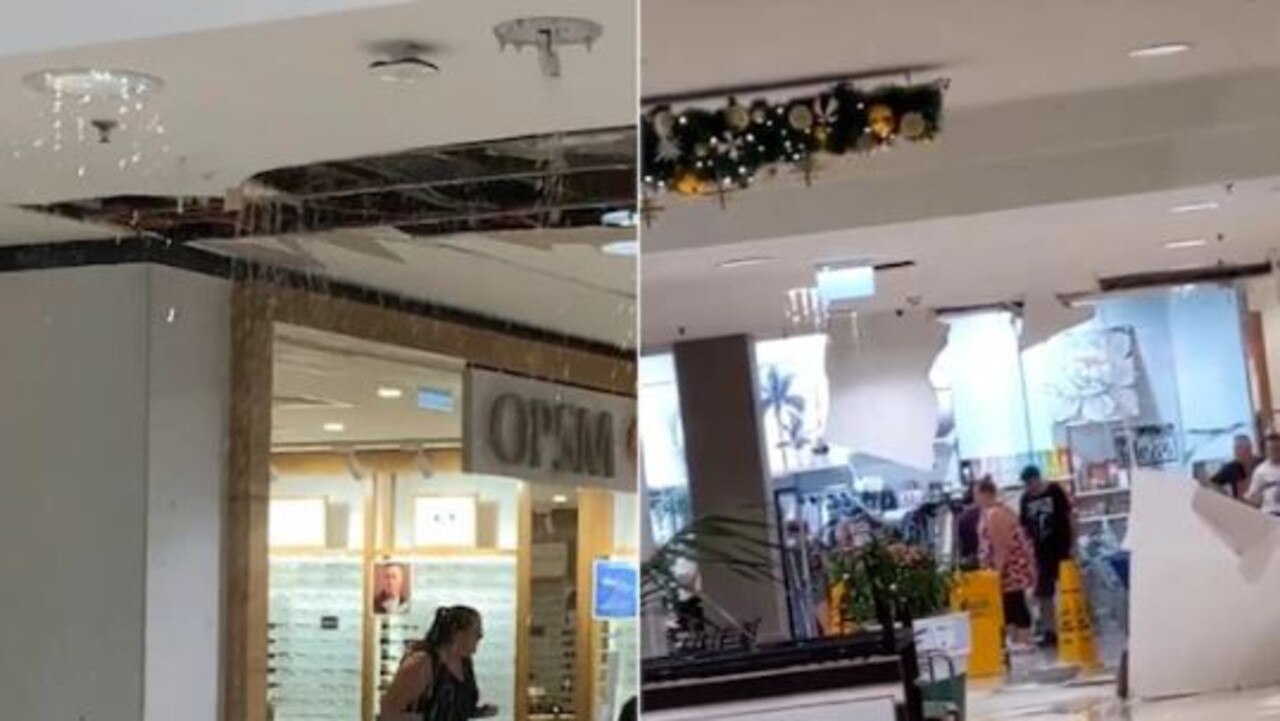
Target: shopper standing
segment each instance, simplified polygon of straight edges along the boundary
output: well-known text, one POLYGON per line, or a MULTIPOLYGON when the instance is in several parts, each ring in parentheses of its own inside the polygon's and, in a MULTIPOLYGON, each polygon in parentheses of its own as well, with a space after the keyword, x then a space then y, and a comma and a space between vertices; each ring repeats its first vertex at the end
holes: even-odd
POLYGON ((481 615, 474 609, 463 606, 439 608, 425 639, 413 646, 402 661, 394 679, 382 699, 380 713, 384 719, 420 719, 424 721, 464 721, 495 716, 499 710, 492 705, 479 705, 479 692, 471 661, 483 636, 481 615))
POLYGON ((1057 485, 1045 481, 1038 466, 1028 466, 1022 471, 1021 478, 1026 487, 1020 506, 1022 523, 1034 546, 1038 571, 1035 592, 1042 635, 1041 644, 1054 647, 1057 643, 1055 601, 1061 564, 1073 557, 1074 531, 1071 503, 1065 491, 1057 485))
POLYGON ((1000 577, 1003 596, 1003 609, 1012 647, 1017 651, 1030 648, 1032 620, 1026 594, 1036 586, 1037 572, 1034 549, 1018 517, 1000 500, 997 485, 987 476, 976 485, 975 498, 981 510, 980 531, 980 555, 982 566, 997 572, 1000 577))
POLYGON ((1208 480, 1211 485, 1220 489, 1226 494, 1235 498, 1245 498, 1253 473, 1262 462, 1255 453, 1253 440, 1250 436, 1242 434, 1234 437, 1233 452, 1233 460, 1222 467, 1208 480))
POLYGON ((1266 443, 1267 459, 1254 470, 1246 499, 1250 503, 1261 508, 1263 512, 1275 516, 1280 516, 1280 434, 1272 433, 1267 436, 1266 443))
POLYGON ((979 566, 980 540, 979 533, 983 510, 976 500, 974 486, 971 485, 966 491, 962 502, 963 508, 957 519, 957 554, 960 568, 968 571, 979 566))

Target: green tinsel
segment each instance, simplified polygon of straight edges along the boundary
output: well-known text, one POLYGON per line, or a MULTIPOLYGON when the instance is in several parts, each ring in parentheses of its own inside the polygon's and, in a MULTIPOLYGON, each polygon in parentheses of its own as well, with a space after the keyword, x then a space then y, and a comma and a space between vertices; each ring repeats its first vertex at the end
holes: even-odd
POLYGON ((865 92, 843 83, 815 96, 795 98, 775 105, 760 100, 745 106, 732 99, 719 110, 689 109, 676 112, 667 106, 654 107, 642 118, 643 183, 649 191, 709 192, 719 187, 747 187, 762 171, 782 165, 801 166, 815 154, 824 153, 838 155, 865 153, 900 142, 920 142, 932 139, 939 133, 945 83, 887 87, 865 92), (883 134, 873 131, 873 110, 881 116, 883 134))

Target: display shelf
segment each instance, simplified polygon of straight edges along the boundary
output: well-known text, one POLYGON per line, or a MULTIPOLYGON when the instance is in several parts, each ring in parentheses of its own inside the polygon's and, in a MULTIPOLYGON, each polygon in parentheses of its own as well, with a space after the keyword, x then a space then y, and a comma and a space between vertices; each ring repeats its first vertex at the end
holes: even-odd
POLYGON ((598 667, 595 708, 598 718, 616 718, 623 704, 639 692, 639 643, 637 622, 628 620, 600 622, 597 626, 600 634, 601 662, 598 667))
POLYGON ((412 592, 409 612, 401 615, 379 617, 377 633, 378 661, 373 670, 378 696, 394 675, 408 645, 423 638, 440 606, 465 605, 476 609, 483 618, 484 638, 474 659, 474 668, 483 703, 493 703, 499 707, 498 720, 511 721, 515 718, 516 686, 514 659, 516 655, 517 637, 516 609, 517 559, 509 554, 487 556, 463 555, 449 557, 393 559, 412 565, 412 592))
POLYGON ((1123 488, 1111 488, 1099 489, 1080 491, 1075 494, 1075 497, 1080 499, 1102 497, 1121 494, 1130 492, 1130 488, 1125 487, 1123 488))
POLYGON ((1092 516, 1083 516, 1078 518, 1079 523, 1110 522, 1120 520, 1128 520, 1129 513, 1116 513, 1114 514, 1107 514, 1092 516))
POLYGON ((363 579, 362 564, 359 558, 325 557, 274 557, 269 562, 268 651, 268 697, 276 721, 341 719, 347 720, 361 718, 361 659, 363 579))

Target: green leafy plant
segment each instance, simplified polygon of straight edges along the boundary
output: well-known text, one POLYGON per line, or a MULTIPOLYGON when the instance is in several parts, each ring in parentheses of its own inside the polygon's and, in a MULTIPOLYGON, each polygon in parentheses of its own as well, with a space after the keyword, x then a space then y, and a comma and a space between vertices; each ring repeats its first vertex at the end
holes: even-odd
POLYGON ((876 536, 862 546, 833 553, 829 563, 831 583, 845 583, 846 591, 840 611, 843 618, 861 626, 882 622, 892 617, 891 609, 904 610, 913 619, 936 615, 948 607, 953 578, 929 551, 920 547, 876 536))

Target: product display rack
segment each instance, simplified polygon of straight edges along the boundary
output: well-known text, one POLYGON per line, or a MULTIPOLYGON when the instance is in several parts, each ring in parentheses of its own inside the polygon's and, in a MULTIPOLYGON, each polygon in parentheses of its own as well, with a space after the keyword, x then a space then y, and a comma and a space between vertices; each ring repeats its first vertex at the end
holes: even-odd
POLYGON ((274 556, 269 563, 268 698, 275 721, 312 720, 348 720, 361 718, 361 702, 363 566, 359 556, 324 556, 312 557, 274 556))
POLYGON ((608 621, 597 624, 600 640, 601 657, 599 661, 596 687, 597 697, 594 705, 598 718, 616 718, 622 706, 626 701, 639 693, 639 662, 640 655, 638 627, 636 621, 608 621))
POLYGON ((413 581, 409 613, 375 617, 365 611, 365 565, 362 553, 328 554, 273 554, 270 560, 268 651, 268 699, 275 721, 344 721, 375 717, 377 701, 394 676, 409 644, 423 638, 438 606, 464 604, 476 608, 483 617, 485 637, 473 663, 483 702, 497 704, 499 721, 515 719, 516 681, 513 660, 516 654, 517 557, 510 553, 432 557, 407 555, 391 559, 411 564, 413 581), (363 651, 365 621, 372 622, 374 650, 366 667, 363 651), (364 674, 372 675, 373 696, 362 700, 364 674))
POLYGON ((1124 421, 1117 420, 1072 424, 1067 426, 1066 431, 1075 469, 1072 488, 1073 503, 1078 531, 1082 545, 1099 542, 1106 546, 1119 546, 1127 533, 1130 503, 1130 478, 1133 465, 1123 460, 1134 458, 1131 436, 1128 432, 1129 424, 1124 421), (1117 437, 1129 439, 1130 448, 1120 449, 1116 448, 1117 437))
POLYGON ((438 608, 447 605, 467 605, 476 609, 483 618, 484 638, 474 659, 474 670, 481 693, 481 702, 498 705, 498 721, 513 721, 515 717, 516 691, 515 664, 517 637, 517 559, 515 555, 494 552, 469 555, 441 556, 403 554, 383 560, 410 564, 412 571, 412 591, 409 611, 405 614, 375 617, 377 651, 371 673, 379 697, 393 677, 409 644, 423 638, 438 608))

